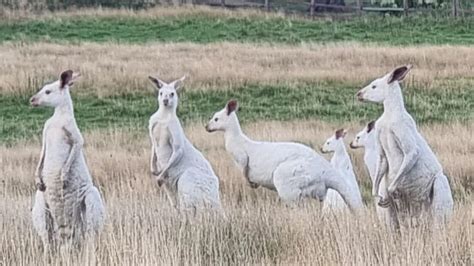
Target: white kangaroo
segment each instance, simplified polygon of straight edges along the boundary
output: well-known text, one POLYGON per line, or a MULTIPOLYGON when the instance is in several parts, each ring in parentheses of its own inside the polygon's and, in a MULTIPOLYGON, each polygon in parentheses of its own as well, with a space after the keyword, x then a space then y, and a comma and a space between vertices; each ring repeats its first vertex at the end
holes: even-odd
POLYGON ((331 166, 329 162, 310 148, 302 144, 287 142, 263 142, 251 140, 242 132, 236 112, 238 105, 237 101, 231 99, 222 110, 214 114, 212 118, 206 126, 207 132, 224 131, 225 148, 234 158, 235 163, 241 168, 245 177, 252 187, 262 186, 272 190, 276 190, 281 199, 288 203, 296 202, 303 197, 310 197, 323 201, 329 188, 338 191, 351 209, 357 209, 363 206, 362 200, 345 179, 331 166))
POLYGON ((382 77, 373 81, 356 94, 360 101, 368 101, 378 103, 383 103, 384 111, 382 115, 377 121, 376 131, 379 148, 379 158, 377 163, 373 193, 377 197, 382 179, 387 174, 388 187, 386 187, 387 195, 379 200, 379 206, 394 208, 397 214, 399 222, 405 224, 414 218, 419 217, 425 210, 434 216, 436 224, 442 224, 452 215, 453 201, 450 186, 441 166, 436 157, 425 140, 418 131, 414 120, 406 110, 401 89, 399 82, 403 80, 411 69, 411 65, 399 67, 382 77))
POLYGON ((204 208, 220 209, 219 180, 215 174, 210 164, 204 157, 191 143, 185 136, 184 131, 178 118, 176 112, 178 104, 178 93, 185 77, 168 84, 154 77, 149 77, 158 89, 158 95, 159 109, 150 117, 149 124, 149 133, 152 146, 151 153, 151 172, 160 186, 164 184, 165 189, 171 204, 177 207, 181 210, 193 210, 204 208))
MULTIPOLYGON (((375 182, 375 174, 377 161, 379 157, 375 126, 376 128, 376 120, 370 122, 358 133, 350 144, 350 147, 353 149, 364 148, 364 162, 367 169, 369 173, 369 176, 373 185, 375 182)), ((389 209, 379 206, 377 202, 375 202, 376 211, 379 221, 387 225, 390 225, 390 216, 389 209)), ((386 196, 386 191, 385 189, 386 185, 385 177, 381 179, 378 194, 379 196, 384 197, 386 196)))
POLYGON ((32 212, 33 225, 42 239, 46 252, 55 250, 58 245, 63 250, 67 250, 71 247, 78 247, 86 236, 94 236, 99 232, 103 224, 105 216, 105 209, 98 189, 93 185, 91 176, 88 169, 83 152, 83 139, 75 120, 72 101, 69 90, 77 76, 72 70, 62 72, 58 81, 46 85, 29 100, 33 107, 42 106, 54 107, 54 114, 44 125, 41 155, 35 174, 38 191, 36 193, 35 202, 32 212))
MULTIPOLYGON (((358 197, 361 198, 359 186, 357 182, 356 177, 353 170, 352 163, 349 155, 346 150, 344 142, 344 138, 348 132, 343 129, 340 129, 335 132, 335 134, 326 140, 321 149, 321 152, 326 153, 334 152, 330 162, 333 167, 340 172, 340 173, 349 183, 353 190, 358 192, 358 197)), ((330 189, 327 194, 326 199, 323 206, 323 212, 328 212, 332 210, 336 211, 346 209, 346 205, 340 194, 335 191, 330 189)))

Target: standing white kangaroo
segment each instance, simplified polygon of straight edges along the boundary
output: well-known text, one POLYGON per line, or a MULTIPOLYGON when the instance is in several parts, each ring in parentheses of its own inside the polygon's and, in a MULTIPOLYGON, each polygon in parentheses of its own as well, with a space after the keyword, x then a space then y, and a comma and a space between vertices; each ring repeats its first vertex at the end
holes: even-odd
MULTIPOLYGON (((369 173, 369 176, 373 185, 375 182, 375 177, 376 167, 377 161, 379 157, 377 140, 375 126, 376 128, 376 122, 375 120, 368 123, 367 126, 358 133, 350 144, 350 147, 353 149, 364 148, 364 162, 367 169, 369 173)), ((375 202, 375 206, 377 215, 380 221, 381 222, 387 225, 390 225, 390 214, 388 208, 384 208, 378 205, 378 202, 375 202)), ((380 182, 378 194, 379 196, 384 197, 386 196, 386 184, 385 177, 383 177, 380 182)))
POLYGON ((83 139, 75 120, 72 101, 69 90, 77 76, 70 69, 62 73, 58 81, 46 85, 30 99, 31 106, 45 106, 54 107, 54 114, 44 125, 41 155, 35 174, 38 191, 36 193, 35 202, 32 212, 33 225, 42 239, 46 252, 59 246, 61 249, 79 246, 85 237, 92 237, 100 231, 105 217, 105 211, 99 191, 93 184, 83 153, 83 139))
POLYGON ((195 210, 199 208, 206 208, 220 209, 219 180, 215 174, 210 164, 204 157, 191 143, 185 136, 184 131, 178 118, 176 112, 178 104, 178 92, 185 77, 168 84, 154 77, 149 77, 158 89, 158 95, 159 109, 150 117, 149 124, 149 133, 152 146, 150 166, 152 175, 156 178, 159 186, 164 185, 167 194, 172 205, 179 207, 180 210, 195 210))
MULTIPOLYGON (((321 152, 326 153, 334 152, 330 162, 333 167, 340 172, 343 178, 345 178, 349 183, 353 190, 358 192, 358 197, 361 198, 360 190, 353 169, 351 160, 349 155, 346 150, 344 142, 344 138, 348 132, 343 129, 340 129, 335 132, 335 134, 326 140, 321 149, 321 152)), ((337 211, 346 209, 346 205, 343 200, 339 193, 331 189, 330 189, 327 194, 323 207, 323 212, 327 212, 331 210, 337 211)))
POLYGON ((287 142, 263 142, 251 140, 242 132, 236 112, 238 105, 237 101, 231 99, 222 110, 214 114, 206 126, 207 132, 224 131, 225 148, 234 158, 235 163, 241 168, 245 177, 252 187, 262 186, 272 190, 276 190, 281 199, 289 203, 298 201, 303 197, 315 198, 323 201, 329 188, 338 191, 351 209, 361 208, 363 204, 357 192, 353 190, 347 181, 331 166, 329 162, 310 148, 302 144, 287 142))
POLYGON ((356 94, 360 101, 368 101, 378 103, 383 103, 384 111, 382 115, 377 121, 376 132, 379 149, 379 158, 377 163, 373 193, 377 197, 382 179, 387 174, 387 195, 379 200, 379 206, 394 208, 400 222, 407 223, 413 218, 419 217, 425 210, 434 216, 436 224, 443 224, 451 215, 453 207, 453 201, 450 186, 447 178, 444 174, 442 167, 425 140, 418 131, 414 120, 406 110, 401 89, 399 82, 403 80, 411 69, 411 65, 399 67, 382 77, 373 81, 356 94))

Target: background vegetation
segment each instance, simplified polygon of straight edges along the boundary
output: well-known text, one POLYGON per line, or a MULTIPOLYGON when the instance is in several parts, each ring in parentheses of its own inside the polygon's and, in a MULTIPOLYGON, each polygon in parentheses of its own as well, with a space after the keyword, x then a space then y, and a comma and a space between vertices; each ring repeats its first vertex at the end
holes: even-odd
MULTIPOLYGON (((197 0, 192 1, 188 0, 129 0, 0 0, 0 3, 10 8, 29 8, 35 10, 42 10, 47 9, 52 10, 65 9, 73 6, 77 8, 94 7, 121 8, 131 8, 135 9, 155 7, 160 5, 189 3, 188 4, 220 3, 220 0, 209 1, 197 0)), ((295 0, 291 1, 281 0, 269 0, 273 8, 286 8, 289 10, 297 10, 311 2, 306 0, 295 0)), ((409 0, 409 7, 418 7, 427 6, 441 8, 451 5, 451 0, 409 0)), ((403 0, 397 0, 391 1, 383 0, 362 0, 364 5, 381 6, 387 5, 388 2, 397 6, 403 6, 403 0)), ((248 1, 240 0, 227 0, 226 3, 231 4, 258 3, 263 5, 264 0, 252 0, 248 1)), ((343 1, 330 1, 330 3, 344 3, 347 5, 356 5, 356 0, 345 0, 343 1)), ((461 6, 466 7, 472 7, 472 3, 468 0, 460 0, 461 6)))
MULTIPOLYGON (((278 120, 309 119, 317 117, 323 121, 341 123, 347 122, 368 121, 375 119, 381 112, 381 106, 361 104, 354 99, 354 87, 317 86, 305 85, 295 88, 289 88, 285 86, 269 86, 249 85, 244 87, 223 91, 218 90, 204 91, 191 89, 181 95, 178 115, 185 124, 194 121, 200 121, 204 124, 209 117, 230 99, 240 99, 243 110, 241 118, 244 123, 256 122, 260 120, 278 120)), ((98 98, 94 96, 82 96, 74 97, 76 117, 81 128, 85 130, 104 128, 129 128, 135 131, 143 131, 147 128, 148 118, 157 109, 157 101, 155 96, 152 92, 148 94, 129 94, 109 96, 98 98)), ((434 90, 427 92, 414 88, 407 88, 406 99, 408 109, 419 123, 444 123, 456 121, 463 122, 470 122, 474 115, 473 109, 474 90, 462 90, 453 92, 445 90, 434 90)), ((0 142, 15 142, 21 139, 26 139, 30 136, 40 134, 44 122, 52 113, 51 108, 40 108, 34 109, 28 106, 28 95, 20 96, 5 96, 0 98, 0 112, 2 116, 0 122, 0 142)))
POLYGON ((282 17, 212 17, 199 15, 195 16, 162 17, 144 18, 134 16, 126 17, 95 17, 89 16, 81 17, 19 21, 0 21, 0 41, 27 41, 82 42, 86 41, 99 42, 143 43, 150 42, 187 42, 204 43, 228 41, 232 42, 287 43, 291 44, 307 42, 337 42, 348 41, 371 42, 400 45, 417 44, 473 44, 472 34, 474 27, 474 19, 452 19, 448 17, 426 16, 406 17, 365 17, 344 21, 314 21, 298 19, 290 19, 282 17))
POLYGON ((472 163, 474 147, 473 123, 474 107, 474 52, 471 19, 452 19, 429 16, 406 18, 367 17, 332 23, 251 11, 224 11, 202 8, 160 8, 144 11, 116 10, 81 10, 43 14, 9 13, 0 20, 0 162, 0 265, 79 265, 89 264, 154 265, 226 264, 397 265, 472 265, 472 244, 471 216, 474 167, 472 163), (305 201, 297 208, 288 208, 279 201, 275 192, 264 189, 251 189, 224 149, 222 133, 206 133, 202 124, 230 98, 238 99, 242 107, 239 117, 248 136, 258 140, 303 142, 316 150, 337 128, 348 128, 347 144, 365 124, 380 114, 381 106, 355 102, 354 95, 359 88, 397 66, 407 62, 416 65, 403 85, 406 104, 416 120, 420 130, 439 158, 452 186, 456 203, 454 217, 445 231, 432 231, 424 225, 394 233, 387 230, 377 222, 370 193, 371 183, 363 162, 363 150, 349 150, 367 208, 356 217, 343 213, 323 218, 318 201, 305 201), (64 69, 72 69, 83 74, 71 91, 77 119, 86 141, 85 152, 94 181, 104 196, 108 213, 107 224, 95 247, 87 248, 75 256, 47 258, 42 256, 41 244, 31 225, 30 211, 35 190, 33 176, 40 149, 41 128, 53 110, 46 108, 32 109, 28 104, 28 98, 46 83, 55 80, 64 69), (157 109, 155 94, 146 76, 155 74, 167 82, 184 75, 188 75, 184 92, 180 93, 179 115, 193 144, 204 153, 220 178, 222 201, 227 218, 204 215, 186 221, 174 210, 149 175, 149 144, 146 128, 148 118, 157 109))

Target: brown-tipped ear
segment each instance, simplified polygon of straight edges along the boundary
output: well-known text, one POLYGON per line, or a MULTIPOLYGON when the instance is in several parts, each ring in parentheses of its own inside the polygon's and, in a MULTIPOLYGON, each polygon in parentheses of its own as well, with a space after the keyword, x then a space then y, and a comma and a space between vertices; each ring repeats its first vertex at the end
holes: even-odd
POLYGON ((229 101, 228 102, 226 106, 227 111, 227 115, 229 115, 233 112, 239 109, 237 100, 231 100, 229 101))
POLYGON ((390 84, 395 81, 402 81, 406 76, 412 68, 412 65, 410 64, 408 65, 399 67, 394 70, 391 74, 388 80, 388 84, 390 84))
POLYGON ((62 72, 60 76, 60 89, 64 89, 66 85, 69 85, 72 80, 73 76, 73 71, 71 70, 67 70, 63 72, 62 72))
POLYGON ((342 138, 346 136, 347 132, 345 129, 338 129, 335 133, 336 139, 342 138))
POLYGON ((155 84, 155 86, 159 89, 163 87, 164 83, 160 80, 154 77, 150 76, 148 77, 153 84, 155 84))
POLYGON ((374 120, 370 122, 367 124, 367 133, 370 133, 375 127, 375 123, 376 121, 374 120))
POLYGON ((178 91, 182 91, 182 89, 184 86, 184 81, 186 78, 186 76, 183 76, 183 77, 171 83, 177 92, 178 91))

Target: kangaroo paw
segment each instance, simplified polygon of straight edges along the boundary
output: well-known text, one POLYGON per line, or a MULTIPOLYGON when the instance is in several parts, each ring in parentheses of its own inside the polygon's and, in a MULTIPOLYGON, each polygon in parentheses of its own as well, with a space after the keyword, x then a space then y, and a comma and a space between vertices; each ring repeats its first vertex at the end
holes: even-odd
POLYGON ((387 198, 383 198, 379 200, 378 205, 383 208, 387 208, 391 206, 391 202, 390 202, 389 198, 385 197, 387 198))
POLYGON ((46 189, 46 187, 44 183, 42 182, 39 183, 38 184, 37 182, 36 187, 39 191, 44 192, 46 189))

